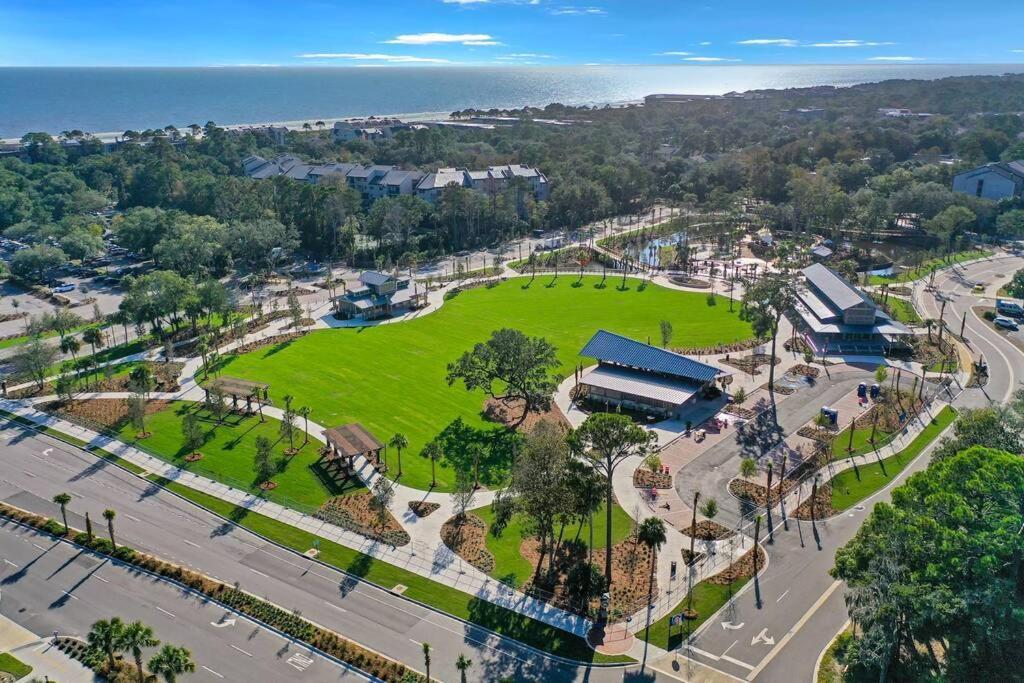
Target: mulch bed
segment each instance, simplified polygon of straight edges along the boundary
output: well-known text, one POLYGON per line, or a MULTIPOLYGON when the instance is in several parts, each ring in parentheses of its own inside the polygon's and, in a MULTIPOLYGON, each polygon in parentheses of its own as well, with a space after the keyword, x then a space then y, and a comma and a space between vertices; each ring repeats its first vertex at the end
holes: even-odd
MULTIPOLYGON (((790 395, 795 393, 796 389, 792 387, 785 385, 776 382, 774 386, 774 391, 779 394, 786 395, 790 395)), ((761 387, 766 390, 769 388, 767 383, 761 387)))
POLYGON ((293 323, 289 323, 286 327, 286 329, 292 329, 305 327, 309 327, 315 325, 316 321, 311 318, 305 317, 300 319, 297 326, 293 323))
POLYGON ((408 504, 409 509, 419 518, 425 518, 440 508, 440 504, 422 501, 410 501, 408 504))
POLYGON ((823 443, 830 443, 837 433, 821 427, 817 425, 812 424, 801 427, 797 432, 797 435, 823 443))
POLYGON ((706 555, 702 552, 696 551, 691 555, 689 548, 682 548, 681 553, 683 561, 686 566, 691 566, 696 563, 701 561, 706 555))
POLYGON ((698 540, 722 540, 730 537, 734 535, 734 531, 722 525, 710 520, 702 520, 697 522, 696 527, 696 532, 693 531, 694 527, 689 524, 679 530, 688 536, 692 536, 698 540))
POLYGON ((668 489, 672 488, 673 482, 673 478, 671 474, 662 472, 654 472, 644 467, 640 467, 634 472, 633 479, 633 483, 636 488, 641 488, 648 489, 652 487, 659 489, 668 489))
POLYGON ((702 289, 707 289, 711 286, 708 281, 695 278, 691 278, 684 276, 680 276, 676 275, 669 278, 672 283, 681 286, 702 289))
MULTIPOLYGON (((729 482, 729 491, 735 496, 752 500, 757 507, 767 508, 766 487, 741 479, 734 479, 729 482)), ((770 498, 772 506, 777 505, 779 500, 777 479, 772 482, 770 498)), ((787 477, 783 486, 784 495, 792 491, 798 482, 787 477)))
MULTIPOLYGON (((836 514, 838 511, 833 508, 832 503, 832 492, 831 485, 827 483, 818 487, 817 495, 814 507, 815 518, 819 520, 836 514)), ((791 516, 797 519, 804 520, 811 520, 811 501, 810 496, 793 511, 791 516)))
POLYGON ((539 422, 548 421, 560 426, 568 430, 571 426, 562 413, 554 403, 548 411, 541 412, 531 411, 524 416, 525 404, 521 399, 499 399, 489 398, 484 402, 483 411, 485 419, 527 433, 531 432, 539 422))
POLYGON ((231 353, 236 354, 245 354, 268 346, 272 346, 277 344, 286 343, 304 336, 309 332, 303 331, 301 332, 293 332, 274 336, 254 341, 240 346, 232 350, 231 353))
POLYGON ((729 344, 720 344, 703 347, 673 347, 671 350, 678 354, 689 355, 701 355, 731 353, 742 352, 763 344, 765 340, 755 339, 749 339, 744 341, 736 342, 729 344))
POLYGON ((719 362, 737 368, 745 373, 755 375, 760 374, 760 367, 772 364, 777 365, 782 361, 777 357, 773 357, 769 354, 759 353, 749 355, 737 358, 727 358, 719 362))
POLYGON ((481 571, 489 574, 495 568, 495 559, 492 553, 486 547, 487 524, 477 516, 472 514, 467 514, 461 517, 455 516, 446 521, 441 530, 441 538, 444 544, 462 559, 481 571))
POLYGON ((329 498, 314 515, 319 519, 370 538, 395 546, 404 546, 410 542, 410 537, 389 512, 383 523, 375 510, 372 509, 370 503, 373 496, 369 491, 349 495, 329 498))
POLYGON ((801 354, 809 350, 813 351, 807 342, 801 337, 791 339, 787 339, 784 343, 783 346, 786 351, 792 351, 801 354))
POLYGON ((202 453, 196 452, 191 453, 184 458, 186 462, 196 462, 200 460, 204 457, 202 453))
POLYGON ((802 363, 793 366, 788 373, 798 376, 817 378, 821 372, 820 368, 816 368, 802 363))
MULTIPOLYGON (((754 549, 751 549, 721 572, 706 580, 710 583, 720 585, 727 585, 741 578, 746 578, 754 576, 754 549)), ((766 554, 760 546, 756 546, 756 550, 758 554, 758 561, 757 565, 759 570, 765 566, 766 559, 766 554)))
MULTIPOLYGON (((41 410, 90 428, 98 428, 115 430, 124 425, 128 418, 128 403, 126 399, 92 399, 88 400, 54 401, 41 406, 41 410)), ((146 403, 146 413, 151 414, 162 411, 171 405, 169 401, 153 400, 146 403)))
POLYGON ((723 408, 723 412, 725 412, 747 420, 753 419, 758 415, 757 411, 738 405, 734 403, 730 403, 723 408))

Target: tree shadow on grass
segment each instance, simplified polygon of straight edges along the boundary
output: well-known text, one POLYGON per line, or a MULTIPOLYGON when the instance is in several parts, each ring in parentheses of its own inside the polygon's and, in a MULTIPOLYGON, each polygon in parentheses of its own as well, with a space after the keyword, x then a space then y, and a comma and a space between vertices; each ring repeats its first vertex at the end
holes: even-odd
POLYGON ((443 450, 445 463, 451 466, 454 471, 464 471, 472 474, 474 470, 474 455, 479 452, 479 472, 481 484, 490 487, 496 486, 503 483, 513 460, 519 439, 518 434, 503 427, 491 428, 477 428, 467 425, 460 417, 451 422, 436 437, 443 450))
POLYGON ((265 359, 277 354, 291 346, 295 340, 292 339, 274 344, 263 353, 262 357, 265 359))

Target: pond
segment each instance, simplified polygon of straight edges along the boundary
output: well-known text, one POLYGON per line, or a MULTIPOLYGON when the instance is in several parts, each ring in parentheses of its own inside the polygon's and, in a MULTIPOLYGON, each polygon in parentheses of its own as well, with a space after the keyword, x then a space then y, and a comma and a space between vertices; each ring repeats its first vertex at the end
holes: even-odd
MULTIPOLYGON (((638 261, 645 266, 660 267, 665 260, 670 261, 674 260, 674 256, 671 252, 675 250, 677 246, 687 241, 687 234, 684 230, 670 235, 645 240, 627 245, 624 251, 625 255, 634 260, 638 261)), ((698 249, 694 258, 701 260, 711 258, 711 244, 703 242, 689 241, 689 247, 698 249)))

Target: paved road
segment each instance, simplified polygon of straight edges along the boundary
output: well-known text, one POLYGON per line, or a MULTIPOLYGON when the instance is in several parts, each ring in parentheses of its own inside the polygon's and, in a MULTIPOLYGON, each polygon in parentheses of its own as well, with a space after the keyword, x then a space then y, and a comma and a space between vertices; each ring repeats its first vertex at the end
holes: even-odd
MULTIPOLYGON (((372 679, 360 672, 343 667, 309 649, 166 582, 142 574, 10 522, 2 522, 0 532, 0 614, 44 638, 54 632, 83 638, 97 619, 119 616, 125 621, 140 620, 151 626, 160 640, 189 648, 198 669, 188 680, 206 681, 291 680, 315 683, 372 679)), ((156 650, 149 649, 146 659, 156 650)))
POLYGON ((542 656, 521 644, 435 612, 278 547, 112 465, 51 438, 30 433, 12 424, 0 424, 0 499, 28 510, 55 516, 58 509, 49 501, 57 492, 66 491, 73 495, 69 517, 70 525, 84 529, 84 512, 88 510, 95 520, 108 507, 118 510, 116 534, 126 544, 194 568, 228 583, 239 581, 244 589, 265 597, 288 609, 299 609, 305 617, 331 628, 371 648, 418 668, 422 660, 421 643, 428 642, 434 647, 432 672, 443 680, 459 680, 453 663, 461 652, 474 661, 469 680, 492 681, 508 675, 520 680, 569 681, 622 681, 624 670, 570 666, 542 656))
MULTIPOLYGON (((844 585, 828 576, 837 549, 852 538, 875 502, 888 499, 892 488, 928 464, 934 443, 898 477, 892 485, 856 509, 816 525, 790 520, 788 531, 776 525, 773 544, 766 546, 770 564, 756 585, 748 585, 735 602, 734 610, 707 624, 695 637, 693 657, 741 679, 783 683, 811 680, 818 656, 848 619, 844 598, 844 585)), ((1019 386, 1024 352, 1005 335, 972 314, 971 306, 994 303, 975 296, 961 280, 991 281, 997 272, 1009 277, 1024 264, 1024 259, 1003 259, 967 266, 959 276, 947 271, 936 278, 936 286, 947 298, 945 317, 951 329, 958 331, 963 312, 967 313, 966 334, 976 355, 983 352, 990 365, 990 381, 984 389, 969 389, 960 394, 954 404, 958 407, 975 407, 1006 400, 1019 386)), ((787 398, 783 425, 788 429, 801 418, 791 415, 832 400, 833 393, 847 390, 847 380, 837 385, 807 392, 802 407, 792 402, 798 397, 787 398)), ((719 453, 710 467, 699 468, 691 484, 711 484, 715 479, 716 463, 725 477, 724 466, 731 454, 719 453)), ((939 304, 919 286, 916 294, 928 317, 938 318, 939 304)), ((774 523, 779 526, 779 512, 776 508, 774 523)))

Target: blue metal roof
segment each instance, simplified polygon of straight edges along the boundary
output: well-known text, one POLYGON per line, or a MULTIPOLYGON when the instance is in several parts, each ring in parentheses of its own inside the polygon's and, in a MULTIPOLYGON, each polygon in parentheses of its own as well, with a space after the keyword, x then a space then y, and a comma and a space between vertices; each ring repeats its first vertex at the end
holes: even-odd
POLYGON ((603 330, 599 330, 581 351, 580 355, 611 363, 669 375, 697 382, 707 382, 716 378, 721 372, 718 368, 705 364, 682 355, 603 330))

